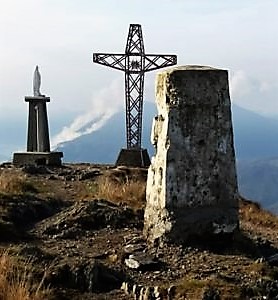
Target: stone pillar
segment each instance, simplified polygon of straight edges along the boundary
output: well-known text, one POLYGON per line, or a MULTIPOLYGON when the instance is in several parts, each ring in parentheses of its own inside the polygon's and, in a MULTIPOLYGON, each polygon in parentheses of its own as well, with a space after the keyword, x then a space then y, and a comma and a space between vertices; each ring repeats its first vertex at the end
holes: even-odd
POLYGON ((235 158, 228 79, 228 71, 200 66, 184 66, 170 69, 158 74, 156 81, 156 101, 159 115, 154 119, 151 139, 156 149, 156 153, 149 168, 146 194, 147 200, 145 214, 144 233, 149 242, 162 241, 186 242, 192 238, 204 238, 222 233, 233 233, 238 226, 238 192, 235 165, 235 158))
POLYGON ((50 98, 42 96, 36 96, 32 97, 25 97, 25 101, 29 103, 28 129, 27 138, 27 152, 50 152, 50 146, 49 135, 48 122, 47 113, 46 102, 50 102, 50 98))

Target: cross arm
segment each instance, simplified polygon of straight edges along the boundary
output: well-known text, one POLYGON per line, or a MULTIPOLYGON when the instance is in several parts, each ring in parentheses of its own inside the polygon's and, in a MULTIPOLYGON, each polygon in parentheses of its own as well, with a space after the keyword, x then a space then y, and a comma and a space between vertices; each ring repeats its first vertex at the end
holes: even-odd
POLYGON ((149 55, 145 55, 145 66, 144 71, 146 72, 169 66, 171 66, 177 64, 177 56, 175 55, 163 55, 147 54, 149 55))
POLYGON ((118 54, 100 53, 93 53, 93 62, 103 65, 119 70, 124 71, 125 69, 125 55, 123 54, 118 54))

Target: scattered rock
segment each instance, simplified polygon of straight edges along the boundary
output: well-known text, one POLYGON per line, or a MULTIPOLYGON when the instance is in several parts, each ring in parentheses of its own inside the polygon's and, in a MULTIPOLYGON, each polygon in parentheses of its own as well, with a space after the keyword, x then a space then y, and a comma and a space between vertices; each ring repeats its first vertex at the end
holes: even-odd
POLYGON ((27 257, 33 261, 33 262, 45 260, 53 260, 54 258, 53 256, 47 253, 43 252, 41 248, 37 246, 33 245, 25 244, 20 250, 18 253, 20 255, 27 257))
POLYGON ((81 180, 79 181, 95 178, 97 176, 101 175, 101 173, 99 169, 88 169, 90 170, 85 170, 81 172, 82 173, 78 175, 78 180, 81 180))
POLYGON ((276 254, 275 254, 267 258, 266 260, 269 264, 274 266, 278 266, 278 253, 276 254))
POLYGON ((94 178, 101 175, 102 174, 99 168, 89 168, 85 169, 81 168, 76 168, 78 169, 67 169, 60 172, 58 174, 59 177, 66 181, 80 181, 94 178))
POLYGON ((202 299, 203 300, 220 300, 221 298, 220 299, 220 294, 218 290, 217 289, 213 287, 209 287, 206 291, 205 289, 202 299))
POLYGON ((258 263, 259 264, 264 262, 265 260, 265 258, 263 257, 261 257, 257 259, 256 258, 255 263, 258 263))
POLYGON ((146 247, 145 245, 141 244, 129 244, 124 247, 124 252, 127 254, 131 254, 135 252, 139 252, 144 250, 146 247))
POLYGON ((159 264, 159 263, 155 258, 151 256, 146 253, 138 253, 134 254, 131 254, 126 260, 125 258, 125 263, 129 268, 139 270, 139 269, 142 270, 146 271, 147 270, 153 270, 158 268, 159 264))
POLYGON ((125 182, 128 178, 128 180, 132 179, 133 180, 145 181, 147 177, 147 169, 145 168, 133 168, 122 166, 117 167, 117 168, 110 170, 110 179, 113 179, 118 182, 125 182))
POLYGON ((1 233, 1 241, 7 241, 17 239, 21 237, 25 236, 25 230, 31 225, 38 221, 46 218, 58 212, 61 208, 66 206, 66 203, 59 200, 52 199, 44 200, 31 195, 26 196, 26 195, 9 196, 1 195, 0 200, 0 207, 2 208, 3 212, 0 213, 0 232, 1 228, 5 231, 5 235, 1 233))
POLYGON ((13 164, 9 162, 4 162, 0 164, 0 168, 9 168, 7 169, 13 168, 13 164))
POLYGON ((18 231, 14 225, 13 223, 6 221, 0 219, 0 242, 4 242, 8 241, 17 240, 22 236, 22 232, 18 231))
POLYGON ((44 234, 50 235, 54 235, 57 237, 65 238, 75 237, 83 233, 87 230, 98 230, 109 226, 113 228, 122 228, 129 226, 142 227, 143 223, 143 218, 140 214, 136 214, 133 210, 126 207, 119 206, 105 200, 93 200, 87 201, 78 202, 62 212, 55 215, 51 220, 47 220, 46 224, 42 223, 41 225, 44 234))
POLYGON ((68 263, 61 263, 50 270, 50 271, 46 278, 46 282, 52 286, 61 286, 73 289, 77 289, 83 292, 102 292, 109 291, 113 289, 119 289, 123 280, 123 275, 105 266, 101 263, 95 260, 87 261, 76 262, 70 266, 68 263))
POLYGON ((50 169, 45 166, 41 165, 26 165, 21 168, 22 171, 28 174, 36 175, 37 174, 50 174, 52 173, 50 169))

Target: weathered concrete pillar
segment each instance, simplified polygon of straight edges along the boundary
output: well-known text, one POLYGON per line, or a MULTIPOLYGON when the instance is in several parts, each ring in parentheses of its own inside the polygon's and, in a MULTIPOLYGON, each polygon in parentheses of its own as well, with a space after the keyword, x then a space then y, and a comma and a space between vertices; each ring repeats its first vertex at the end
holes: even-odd
POLYGON ((230 101, 227 71, 209 67, 195 66, 185 66, 170 69, 158 74, 156 81, 156 101, 158 109, 158 115, 154 120, 152 132, 152 141, 156 149, 156 154, 152 159, 152 163, 148 171, 147 192, 147 201, 145 215, 144 234, 150 242, 168 240, 184 242, 191 238, 200 237, 206 237, 220 233, 232 233, 238 226, 237 180, 236 176, 230 101))

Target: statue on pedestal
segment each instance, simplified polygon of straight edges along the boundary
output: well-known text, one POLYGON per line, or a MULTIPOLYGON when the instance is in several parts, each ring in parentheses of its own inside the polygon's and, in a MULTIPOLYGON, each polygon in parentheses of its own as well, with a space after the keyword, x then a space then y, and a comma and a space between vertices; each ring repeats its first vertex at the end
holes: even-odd
POLYGON ((60 166, 62 162, 61 163, 61 159, 64 153, 55 151, 50 151, 50 146, 49 131, 47 111, 47 103, 50 102, 50 97, 41 94, 40 90, 41 82, 41 77, 38 66, 36 66, 33 77, 33 96, 26 96, 25 100, 29 105, 28 123, 27 136, 27 152, 22 152, 14 153, 13 158, 13 163, 16 165, 47 165, 60 166))

